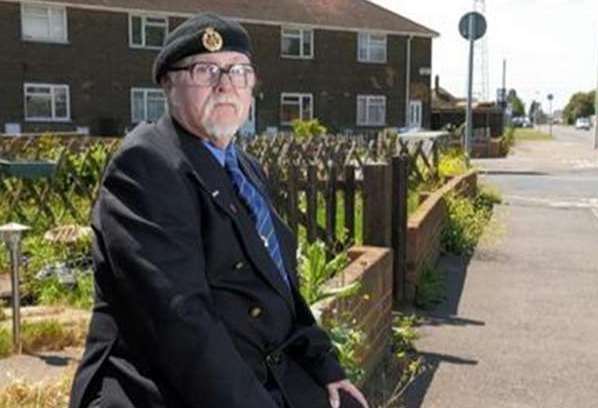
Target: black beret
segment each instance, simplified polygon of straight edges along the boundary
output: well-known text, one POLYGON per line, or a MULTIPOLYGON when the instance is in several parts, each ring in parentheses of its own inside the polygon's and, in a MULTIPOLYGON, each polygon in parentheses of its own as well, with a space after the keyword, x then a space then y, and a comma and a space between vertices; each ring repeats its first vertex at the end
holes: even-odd
POLYGON ((153 65, 153 79, 159 85, 161 77, 168 71, 170 66, 181 59, 191 55, 222 51, 235 51, 245 54, 251 58, 252 52, 250 38, 246 30, 237 22, 225 19, 213 13, 202 13, 189 18, 170 33, 166 38, 163 46, 156 58, 153 65))

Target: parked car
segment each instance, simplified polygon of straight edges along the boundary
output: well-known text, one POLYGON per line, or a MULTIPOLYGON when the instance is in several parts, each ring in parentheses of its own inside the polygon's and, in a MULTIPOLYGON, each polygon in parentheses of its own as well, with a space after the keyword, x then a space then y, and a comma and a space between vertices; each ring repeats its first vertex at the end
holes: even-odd
POLYGON ((578 129, 590 130, 591 126, 592 127, 590 119, 586 117, 581 117, 583 118, 578 118, 575 123, 575 128, 578 129))
POLYGON ((528 117, 524 116, 521 116, 517 117, 513 117, 512 120, 512 124, 514 127, 518 127, 531 128, 532 124, 528 117))

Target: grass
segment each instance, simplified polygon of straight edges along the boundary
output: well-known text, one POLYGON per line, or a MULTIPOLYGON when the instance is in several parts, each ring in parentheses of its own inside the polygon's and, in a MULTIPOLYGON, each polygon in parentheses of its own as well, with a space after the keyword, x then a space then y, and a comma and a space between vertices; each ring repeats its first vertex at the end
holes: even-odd
POLYGON ((69 395, 76 366, 73 365, 55 382, 47 384, 31 384, 22 379, 16 381, 4 388, 0 392, 0 408, 55 408, 68 406, 69 395))
POLYGON ((418 279, 415 300, 415 305, 422 309, 432 309, 446 298, 446 283, 444 275, 436 268, 426 263, 424 266, 418 279))
POLYGON ((548 141, 554 139, 548 134, 534 129, 522 128, 516 128, 514 132, 514 136, 515 142, 530 141, 548 141))
MULTIPOLYGON (((74 346, 82 346, 85 340, 87 329, 87 322, 83 321, 79 322, 72 326, 67 326, 54 319, 31 322, 24 322, 21 327, 21 335, 23 351, 27 353, 31 353, 50 350, 55 351, 74 346)), ((0 358, 9 356, 12 352, 12 334, 7 327, 0 327, 0 358)))

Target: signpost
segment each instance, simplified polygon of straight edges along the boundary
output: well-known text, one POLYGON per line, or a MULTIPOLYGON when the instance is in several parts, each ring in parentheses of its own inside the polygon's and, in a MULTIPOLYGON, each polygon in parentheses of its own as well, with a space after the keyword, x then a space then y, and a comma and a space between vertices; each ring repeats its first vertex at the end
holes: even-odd
POLYGON ((465 151, 468 157, 471 149, 472 131, 473 124, 472 105, 473 77, 474 45, 475 41, 483 37, 487 29, 487 24, 483 15, 477 12, 469 12, 462 17, 459 23, 459 31, 462 36, 469 41, 469 53, 468 76, 468 86, 467 105, 466 118, 465 151))
POLYGON ((549 122, 549 133, 552 140, 552 135, 553 117, 552 104, 553 98, 553 94, 549 94, 548 93, 547 98, 549 102, 549 109, 550 113, 549 122))

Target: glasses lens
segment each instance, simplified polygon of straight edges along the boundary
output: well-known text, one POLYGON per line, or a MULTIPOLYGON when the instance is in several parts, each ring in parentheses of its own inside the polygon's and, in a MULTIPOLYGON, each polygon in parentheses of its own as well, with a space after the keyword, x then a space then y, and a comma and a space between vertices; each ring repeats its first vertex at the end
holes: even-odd
POLYGON ((255 73, 253 69, 250 65, 238 64, 236 65, 232 65, 229 69, 229 75, 233 86, 240 88, 244 88, 248 86, 253 86, 255 79, 255 73))
POLYGON ((209 64, 199 63, 194 65, 192 72, 192 78, 193 82, 197 85, 204 86, 210 86, 216 83, 219 77, 220 73, 220 68, 214 64, 209 64))

